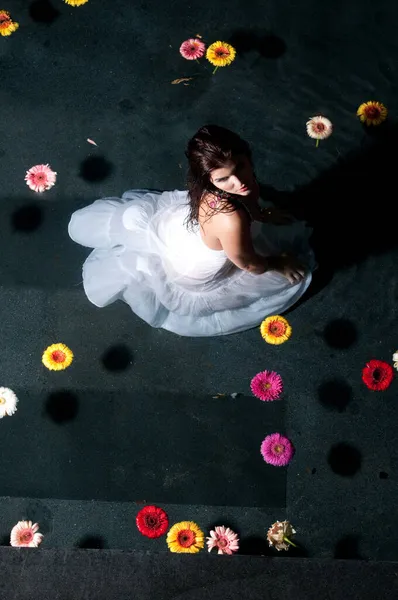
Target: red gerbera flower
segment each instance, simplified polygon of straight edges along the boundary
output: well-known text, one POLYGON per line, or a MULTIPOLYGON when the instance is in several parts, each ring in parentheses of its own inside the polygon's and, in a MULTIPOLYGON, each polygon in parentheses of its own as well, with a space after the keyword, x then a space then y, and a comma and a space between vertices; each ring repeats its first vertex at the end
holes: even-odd
POLYGON ((139 511, 136 517, 136 521, 137 527, 141 534, 150 538, 156 538, 164 535, 167 531, 169 522, 166 512, 162 509, 153 505, 149 505, 139 511))
POLYGON ((367 363, 362 372, 362 380, 368 388, 374 391, 385 391, 390 385, 393 378, 393 369, 390 364, 383 361, 372 359, 367 363))

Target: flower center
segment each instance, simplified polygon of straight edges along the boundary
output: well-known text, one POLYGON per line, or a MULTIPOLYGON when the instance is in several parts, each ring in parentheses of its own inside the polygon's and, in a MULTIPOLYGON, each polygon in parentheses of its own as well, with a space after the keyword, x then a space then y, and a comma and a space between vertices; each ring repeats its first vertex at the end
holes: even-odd
POLYGON ((5 14, 0 14, 0 24, 10 24, 11 22, 11 21, 10 17, 5 14))
POLYGON ((272 335, 277 336, 282 336, 285 332, 286 328, 283 322, 275 321, 270 324, 269 330, 272 335))
POLYGON ((379 381, 383 378, 382 377, 383 373, 382 373, 381 369, 377 368, 373 371, 373 379, 378 382, 379 381))
POLYGON ((6 404, 6 400, 2 397, 0 397, 0 405, 5 404, 6 404))
POLYGON ((25 543, 29 543, 32 541, 33 537, 33 535, 31 531, 24 531, 20 536, 20 538, 21 542, 25 543))
POLYGON ((187 529, 180 531, 178 534, 178 541, 179 545, 185 548, 187 548, 191 546, 195 541, 195 535, 193 531, 188 529, 187 529))
POLYGON ((57 363, 61 363, 65 361, 66 357, 65 353, 63 351, 59 350, 54 350, 56 351, 52 352, 52 360, 57 363))
POLYGON ((220 548, 224 548, 228 546, 228 542, 226 538, 223 537, 218 540, 218 545, 220 548))
POLYGON ((319 122, 319 123, 316 124, 315 127, 316 132, 320 133, 324 132, 326 128, 324 123, 319 122))
POLYGON ((366 109, 366 116, 371 119, 375 119, 379 117, 380 115, 380 110, 378 107, 372 106, 367 108, 366 109))
POLYGON ((44 174, 41 173, 36 175, 36 179, 39 181, 43 181, 45 178, 44 174))
POLYGON ((222 48, 218 48, 216 51, 216 55, 219 57, 229 56, 229 52, 226 49, 222 48))
POLYGON ((153 528, 157 526, 158 524, 158 520, 155 516, 151 515, 147 516, 146 515, 145 521, 146 525, 151 528, 153 528))
POLYGON ((284 448, 285 447, 281 444, 276 444, 274 447, 274 452, 277 454, 279 454, 283 452, 284 448))
POLYGON ((263 384, 263 388, 265 391, 271 388, 271 384, 268 382, 267 382, 263 384))

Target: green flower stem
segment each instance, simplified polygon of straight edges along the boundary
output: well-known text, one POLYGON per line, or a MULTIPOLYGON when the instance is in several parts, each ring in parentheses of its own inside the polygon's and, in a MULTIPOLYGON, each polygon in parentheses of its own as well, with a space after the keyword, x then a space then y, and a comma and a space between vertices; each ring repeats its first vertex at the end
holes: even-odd
POLYGON ((213 76, 214 75, 219 67, 217 65, 213 72, 213 76))
POLYGON ((290 540, 290 539, 285 536, 284 535, 283 540, 286 542, 290 545, 296 548, 299 547, 294 543, 290 540))
POLYGON ((316 148, 318 148, 319 144, 319 137, 316 141, 316 148))

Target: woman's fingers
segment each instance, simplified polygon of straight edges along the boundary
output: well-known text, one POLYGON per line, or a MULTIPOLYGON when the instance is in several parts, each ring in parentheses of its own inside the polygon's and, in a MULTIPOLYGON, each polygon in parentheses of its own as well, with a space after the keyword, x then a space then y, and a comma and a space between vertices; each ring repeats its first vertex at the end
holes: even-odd
POLYGON ((304 278, 305 272, 302 270, 293 270, 286 272, 285 275, 288 279, 290 283, 294 284, 299 282, 304 278))

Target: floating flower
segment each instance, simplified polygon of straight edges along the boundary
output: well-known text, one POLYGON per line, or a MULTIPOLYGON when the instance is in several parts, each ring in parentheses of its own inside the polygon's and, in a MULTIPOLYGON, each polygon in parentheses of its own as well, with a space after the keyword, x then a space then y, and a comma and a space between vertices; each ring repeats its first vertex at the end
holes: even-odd
POLYGON ((225 528, 225 526, 216 526, 215 529, 210 531, 210 537, 207 537, 207 544, 209 553, 214 548, 218 549, 218 554, 224 554, 231 555, 239 549, 239 539, 237 534, 233 532, 230 528, 225 528))
POLYGON ((208 47, 206 53, 206 57, 209 62, 216 67, 213 72, 214 74, 218 68, 230 65, 234 60, 236 55, 236 51, 234 47, 227 43, 220 41, 216 41, 208 47))
POLYGON ((206 47, 204 43, 200 39, 196 38, 192 38, 187 40, 182 43, 179 50, 181 55, 188 60, 196 60, 200 58, 204 55, 206 47))
POLYGON ((56 181, 56 177, 57 173, 53 171, 48 164, 40 164, 42 165, 37 165, 29 169, 26 174, 25 180, 29 188, 36 192, 41 193, 53 187, 56 181))
POLYGON ((393 359, 392 359, 394 364, 394 368, 398 370, 398 351, 396 351, 393 355, 393 359))
POLYGON ((306 126, 308 136, 312 138, 317 140, 316 147, 319 145, 319 141, 328 138, 332 134, 333 128, 331 121, 325 117, 319 115, 311 118, 307 121, 306 126))
POLYGON ((294 453, 294 448, 289 439, 278 433, 273 433, 275 434, 268 435, 263 441, 261 445, 261 453, 265 462, 274 466, 285 466, 292 460, 294 453))
POLYGON ((57 343, 50 346, 43 352, 42 361, 44 365, 50 370, 58 371, 63 370, 70 366, 73 360, 74 355, 71 349, 62 343, 57 343))
POLYGON ((387 118, 388 112, 386 107, 382 103, 375 101, 368 101, 360 105, 357 111, 357 116, 360 118, 361 122, 369 126, 372 125, 378 125, 382 123, 387 118))
POLYGON ((41 542, 43 538, 42 534, 38 532, 39 527, 38 523, 32 524, 32 521, 20 521, 12 528, 10 536, 10 542, 11 546, 16 547, 38 547, 41 542))
POLYGON ((85 4, 89 1, 87 0, 65 0, 66 3, 72 6, 80 6, 85 4))
POLYGON ((290 539, 296 532, 291 525, 290 522, 285 520, 281 522, 279 521, 275 522, 268 530, 267 537, 270 546, 274 546, 278 551, 284 550, 288 551, 290 546, 298 547, 290 539))
POLYGON ((16 412, 17 408, 18 399, 15 393, 11 389, 4 387, 0 387, 0 419, 7 415, 10 416, 16 412))
POLYGON ((390 364, 383 361, 372 359, 367 363, 362 372, 362 380, 368 388, 374 391, 384 391, 389 387, 393 379, 393 369, 390 364))
POLYGON ((292 333, 292 328, 288 322, 285 318, 278 315, 274 316, 271 316, 267 318, 261 323, 260 330, 262 336, 265 341, 270 344, 278 345, 283 343, 289 339, 292 333))
POLYGON ((0 36, 9 36, 19 28, 19 23, 12 21, 11 17, 9 12, 4 10, 0 10, 0 36))
POLYGON ((272 401, 278 399, 283 389, 282 377, 276 372, 266 370, 259 373, 251 380, 251 391, 256 397, 264 401, 272 401))
POLYGON ((136 525, 141 534, 150 538, 156 538, 166 534, 168 527, 168 517, 166 513, 163 509, 151 505, 143 508, 139 511, 136 517, 136 525))
POLYGON ((204 535, 196 523, 189 521, 184 521, 177 523, 171 527, 167 535, 167 544, 171 552, 180 553, 198 553, 204 546, 204 535))

